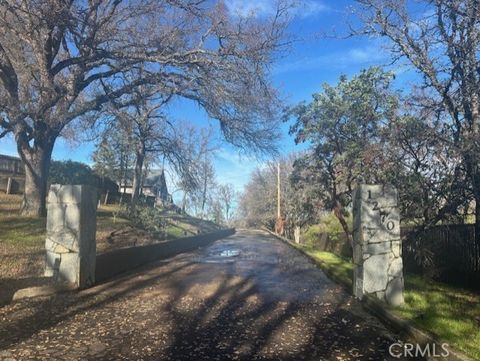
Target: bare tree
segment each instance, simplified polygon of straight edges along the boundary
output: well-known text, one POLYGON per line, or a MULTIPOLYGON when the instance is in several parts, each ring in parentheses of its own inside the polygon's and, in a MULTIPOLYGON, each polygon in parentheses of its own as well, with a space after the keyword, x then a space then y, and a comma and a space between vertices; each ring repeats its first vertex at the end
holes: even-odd
POLYGON ((103 133, 99 142, 97 143, 96 148, 92 155, 92 160, 94 161, 93 170, 103 178, 107 177, 115 181, 119 186, 121 191, 125 194, 127 185, 131 180, 130 168, 134 161, 134 151, 133 146, 124 132, 120 130, 114 131, 109 129, 103 133))
POLYGON ((194 211, 195 215, 204 219, 206 207, 210 199, 210 193, 215 185, 215 173, 212 162, 211 156, 216 147, 213 141, 212 130, 207 128, 199 130, 190 124, 182 123, 181 127, 182 131, 179 137, 183 139, 182 148, 185 155, 189 161, 188 166, 185 172, 177 172, 178 179, 177 184, 179 190, 183 191, 183 196, 181 204, 181 208, 185 213, 187 209, 187 203, 189 209, 194 211))
MULTIPOLYGON (((359 0, 359 15, 365 25, 354 33, 378 36, 388 39, 391 45, 394 60, 406 59, 409 64, 422 75, 422 83, 417 98, 418 104, 424 111, 437 116, 438 122, 437 127, 443 127, 449 136, 449 141, 463 160, 461 167, 465 167, 468 181, 464 186, 471 193, 476 205, 476 240, 480 244, 480 168, 479 164, 480 144, 480 77, 479 66, 480 34, 480 14, 478 1, 438 0, 429 1, 359 0)), ((461 172, 459 167, 454 173, 461 172)))
POLYGON ((273 230, 276 218, 276 172, 272 172, 272 167, 259 168, 254 169, 247 185, 245 187, 239 201, 239 210, 245 226, 250 227, 259 227, 263 226, 273 230))
POLYGON ((102 0, 82 1, 78 0, 0 0, 0 127, 0 137, 13 132, 19 154, 25 164, 26 182, 22 212, 26 214, 40 215, 45 213, 46 182, 48 176, 51 154, 56 140, 68 126, 75 128, 75 120, 98 113, 106 103, 129 94, 138 87, 146 84, 159 86, 163 94, 174 94, 192 99, 205 109, 211 117, 219 120, 226 139, 239 147, 269 151, 276 139, 277 130, 275 118, 277 94, 269 82, 268 66, 281 45, 288 7, 280 5, 276 14, 268 19, 249 17, 231 17, 223 3, 193 0, 146 1, 102 0), (145 69, 140 77, 129 76, 130 72, 145 69))
POLYGON ((231 212, 233 207, 236 196, 235 190, 232 184, 222 184, 218 186, 218 197, 223 209, 225 213, 225 222, 229 222, 232 216, 231 212))
POLYGON ((131 206, 134 208, 139 198, 145 170, 145 162, 148 155, 152 160, 162 158, 167 160, 178 172, 184 172, 188 168, 185 163, 189 161, 184 149, 180 144, 181 140, 172 121, 168 120, 166 116, 162 111, 162 106, 169 101, 170 96, 164 97, 155 93, 155 89, 141 86, 128 97, 124 106, 114 101, 109 111, 112 116, 112 123, 106 129, 107 134, 115 128, 126 135, 133 150, 135 159, 134 163, 131 206))
POLYGON ((284 224, 286 237, 292 237, 301 228, 314 221, 323 205, 319 195, 319 187, 310 180, 304 181, 296 168, 296 164, 303 159, 304 153, 293 153, 270 162, 254 171, 249 182, 245 187, 243 192, 238 197, 238 217, 242 219, 242 223, 248 227, 256 227, 263 226, 273 230, 277 217, 277 166, 280 165, 280 211, 284 224))

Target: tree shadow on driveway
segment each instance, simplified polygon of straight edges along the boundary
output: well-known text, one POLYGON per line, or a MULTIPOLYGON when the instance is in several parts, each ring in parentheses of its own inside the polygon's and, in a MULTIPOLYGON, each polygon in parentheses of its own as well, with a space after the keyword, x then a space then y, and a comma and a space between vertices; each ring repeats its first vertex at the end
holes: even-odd
POLYGON ((186 255, 148 266, 112 281, 78 293, 63 294, 50 299, 25 300, 0 309, 0 351, 0 357, 88 360, 257 360, 348 360, 353 359, 370 360, 399 360, 388 355, 388 347, 397 339, 368 318, 364 312, 358 310, 359 304, 339 288, 330 285, 314 296, 309 293, 315 285, 307 282, 319 271, 312 269, 291 269, 291 280, 282 279, 289 270, 287 264, 247 268, 251 265, 247 259, 239 272, 239 262, 225 263, 203 263, 193 261, 191 256, 186 255), (291 294, 305 290, 305 296, 291 294))

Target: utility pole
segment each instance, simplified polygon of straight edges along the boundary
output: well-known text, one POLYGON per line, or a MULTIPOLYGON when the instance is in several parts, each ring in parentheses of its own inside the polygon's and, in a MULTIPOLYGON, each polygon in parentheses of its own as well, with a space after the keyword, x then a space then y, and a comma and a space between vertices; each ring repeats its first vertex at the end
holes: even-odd
POLYGON ((280 162, 278 162, 277 165, 277 217, 275 227, 275 232, 280 235, 282 235, 284 231, 284 227, 282 218, 281 213, 281 200, 280 179, 280 162))
POLYGON ((281 201, 280 180, 280 162, 278 162, 277 165, 277 219, 280 220, 281 216, 281 205, 280 207, 281 201))

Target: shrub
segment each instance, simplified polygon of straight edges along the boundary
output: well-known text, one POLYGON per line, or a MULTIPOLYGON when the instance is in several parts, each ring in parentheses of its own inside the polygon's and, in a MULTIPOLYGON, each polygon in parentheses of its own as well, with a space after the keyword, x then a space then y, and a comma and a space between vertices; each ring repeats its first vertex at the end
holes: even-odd
MULTIPOLYGON (((333 213, 324 213, 320 218, 320 223, 309 226, 304 235, 305 244, 312 246, 319 240, 322 234, 328 234, 330 238, 335 241, 339 241, 343 237, 344 231, 339 221, 333 213)), ((347 216, 347 222, 351 230, 352 219, 351 216, 347 216)))
MULTIPOLYGON (((337 217, 332 213, 327 213, 323 215, 322 215, 320 219, 320 226, 321 224, 325 232, 329 234, 332 235, 340 233, 344 233, 344 231, 337 217)), ((348 224, 350 229, 351 231, 352 218, 350 215, 346 217, 347 224, 348 224)))
POLYGON ((138 205, 134 208, 130 208, 124 211, 124 216, 126 216, 134 225, 143 229, 155 236, 164 237, 165 235, 167 223, 166 219, 162 216, 160 211, 156 208, 149 207, 144 205, 138 205))
POLYGON ((317 240, 320 238, 322 233, 324 233, 320 224, 315 224, 310 226, 309 226, 307 230, 305 231, 303 239, 305 244, 312 247, 316 244, 317 240))
POLYGON ((86 164, 69 160, 65 161, 52 161, 50 168, 49 178, 48 180, 50 184, 57 184, 90 185, 99 188, 103 191, 118 192, 118 186, 115 182, 108 178, 99 176, 86 164))
MULTIPOLYGON (((330 213, 331 214, 325 214, 321 216, 320 223, 310 226, 306 231, 303 238, 305 240, 305 244, 315 250, 331 252, 341 257, 348 259, 352 257, 352 249, 347 237, 340 223, 334 215, 330 213)), ((349 218, 346 222, 350 222, 349 218)))
POLYGON ((83 184, 98 187, 98 180, 89 166, 83 163, 68 160, 66 161, 52 161, 51 163, 49 177, 49 183, 54 184, 83 184))

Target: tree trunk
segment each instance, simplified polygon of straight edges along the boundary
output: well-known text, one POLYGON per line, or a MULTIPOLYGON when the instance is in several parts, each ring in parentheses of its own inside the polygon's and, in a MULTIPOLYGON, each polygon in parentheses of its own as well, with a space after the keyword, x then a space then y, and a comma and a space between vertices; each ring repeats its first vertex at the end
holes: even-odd
POLYGON ((295 226, 294 231, 294 239, 295 243, 299 244, 300 242, 300 238, 301 230, 300 226, 295 226))
MULTIPOLYGON (((477 163, 476 157, 474 155, 477 151, 472 151, 468 152, 464 157, 467 173, 471 180, 473 195, 475 202, 475 214, 474 239, 476 247, 480 249, 480 171, 480 167, 477 163)), ((478 266, 479 261, 477 260, 475 266, 478 266)))
POLYGON ((145 158, 145 147, 146 146, 142 145, 137 149, 136 154, 133 182, 132 188, 132 195, 131 204, 134 208, 138 201, 140 195, 142 179, 143 167, 144 162, 145 158))
POLYGON ((226 206, 226 219, 227 223, 229 219, 229 212, 230 208, 228 204, 226 206))
POLYGON ((21 214, 30 216, 41 217, 46 216, 46 207, 47 185, 52 151, 54 143, 54 140, 40 141, 35 139, 33 148, 27 144, 17 141, 17 149, 25 167, 25 188, 21 210, 21 214))
POLYGON ((186 209, 187 197, 187 193, 185 190, 184 195, 182 201, 181 209, 184 214, 186 213, 186 209))
POLYGON ((475 261, 474 267, 478 270, 480 271, 480 193, 475 192, 475 220, 474 235, 475 247, 477 251, 477 255, 474 256, 475 260, 474 263, 475 261))
POLYGON ((202 195, 201 215, 201 218, 203 219, 207 218, 205 216, 205 210, 207 193, 208 177, 207 164, 207 160, 206 155, 205 153, 204 165, 203 163, 204 177, 204 181, 202 195))
POLYGON ((336 199, 335 201, 335 205, 333 210, 335 215, 339 221, 350 245, 353 249, 353 238, 348 226, 347 222, 343 214, 343 207, 340 201, 341 200, 336 199))

